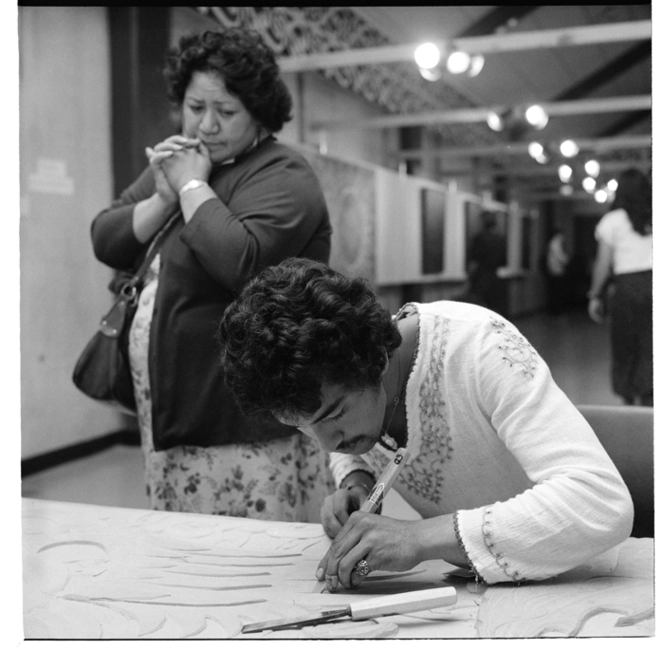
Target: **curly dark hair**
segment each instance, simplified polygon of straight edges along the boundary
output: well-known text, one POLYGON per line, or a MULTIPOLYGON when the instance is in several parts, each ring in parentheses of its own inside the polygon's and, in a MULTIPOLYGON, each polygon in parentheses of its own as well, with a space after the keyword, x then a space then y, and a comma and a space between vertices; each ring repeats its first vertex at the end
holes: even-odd
POLYGON ((626 211, 635 231, 642 235, 646 235, 652 233, 652 189, 650 181, 642 172, 635 168, 630 168, 621 173, 618 179, 618 185, 612 207, 613 210, 621 208, 626 211))
POLYGON ((220 32, 208 31, 201 34, 187 35, 181 38, 178 46, 167 52, 164 72, 169 100, 177 106, 181 106, 188 86, 194 72, 212 72, 220 75, 229 93, 239 98, 249 113, 264 127, 274 133, 278 132, 286 122, 292 119, 292 100, 289 90, 281 78, 279 68, 273 52, 264 42, 257 31, 235 28, 230 28, 220 32))
POLYGON ((349 278, 322 263, 304 259, 289 258, 278 265, 266 268, 246 284, 234 302, 227 308, 220 324, 221 360, 227 384, 241 409, 250 416, 311 416, 320 408, 322 382, 354 389, 379 386, 387 352, 390 357, 401 342, 401 335, 387 310, 380 305, 367 281, 361 278, 349 278))

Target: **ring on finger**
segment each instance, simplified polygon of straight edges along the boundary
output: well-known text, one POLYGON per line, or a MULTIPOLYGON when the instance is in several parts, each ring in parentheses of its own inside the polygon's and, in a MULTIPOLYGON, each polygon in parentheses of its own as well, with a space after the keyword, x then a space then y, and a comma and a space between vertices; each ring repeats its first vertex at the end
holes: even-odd
POLYGON ((354 567, 355 572, 360 576, 363 577, 369 574, 371 570, 368 564, 365 559, 361 559, 354 567))

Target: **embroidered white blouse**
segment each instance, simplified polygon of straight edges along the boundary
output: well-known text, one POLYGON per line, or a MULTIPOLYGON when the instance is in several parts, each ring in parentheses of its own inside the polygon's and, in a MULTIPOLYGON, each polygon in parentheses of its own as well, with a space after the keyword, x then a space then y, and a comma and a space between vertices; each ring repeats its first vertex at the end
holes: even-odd
MULTIPOLYGON (((487 583, 545 579, 572 568, 625 540, 632 530, 633 507, 629 491, 587 422, 555 383, 544 360, 512 324, 482 307, 458 302, 444 301, 427 304, 409 304, 402 308, 396 318, 403 318, 415 309, 419 314, 419 342, 406 390, 409 459, 393 488, 424 518, 453 513, 457 537, 475 573, 487 583)), ((377 476, 394 453, 380 443, 362 457, 333 453, 330 462, 337 487, 348 473, 361 468, 377 476)))

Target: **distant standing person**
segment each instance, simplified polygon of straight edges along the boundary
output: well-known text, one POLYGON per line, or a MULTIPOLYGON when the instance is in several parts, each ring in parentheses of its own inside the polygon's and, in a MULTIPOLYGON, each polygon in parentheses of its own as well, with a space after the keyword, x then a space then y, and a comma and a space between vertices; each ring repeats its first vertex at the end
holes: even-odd
POLYGON ((506 264, 506 240, 498 231, 496 218, 494 214, 488 211, 484 211, 481 216, 482 222, 482 230, 473 237, 468 251, 468 273, 470 280, 471 294, 477 297, 482 305, 496 312, 500 312, 499 281, 497 270, 506 264))
POLYGON ((559 315, 564 311, 567 304, 567 280, 566 273, 570 258, 565 249, 563 232, 558 228, 555 228, 547 248, 547 258, 546 262, 548 285, 548 311, 553 315, 559 315))
POLYGON ((612 365, 611 374, 613 390, 628 404, 653 405, 653 394, 652 233, 652 187, 646 176, 636 169, 629 169, 620 175, 611 211, 604 215, 596 227, 598 250, 593 270, 588 307, 589 316, 597 323, 602 323, 606 315, 610 314, 612 365), (606 299, 606 286, 613 274, 614 291, 609 306, 606 299))

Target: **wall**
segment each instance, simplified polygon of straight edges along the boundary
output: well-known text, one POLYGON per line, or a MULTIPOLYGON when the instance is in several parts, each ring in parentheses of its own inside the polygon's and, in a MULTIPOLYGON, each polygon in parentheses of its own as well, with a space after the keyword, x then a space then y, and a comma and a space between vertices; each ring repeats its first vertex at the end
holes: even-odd
POLYGON ((382 115, 384 111, 377 105, 370 103, 357 93, 344 90, 335 82, 326 78, 319 72, 300 73, 300 85, 298 89, 297 75, 293 73, 284 73, 284 79, 296 100, 295 105, 294 120, 284 129, 282 140, 300 141, 318 147, 321 153, 380 165, 384 164, 384 154, 381 130, 373 129, 350 129, 326 131, 319 131, 312 128, 312 122, 334 119, 342 115, 346 119, 365 119, 382 115), (295 133, 293 128, 299 125, 302 134, 295 133))
POLYGON ((111 200, 111 177, 108 37, 105 7, 19 7, 20 107, 20 157, 21 210, 20 225, 20 305, 22 457, 28 457, 97 436, 118 428, 123 421, 113 410, 100 406, 77 391, 70 378, 77 356, 96 329, 103 313, 111 305, 111 294, 105 289, 112 273, 93 258, 89 232, 91 218, 111 200))

